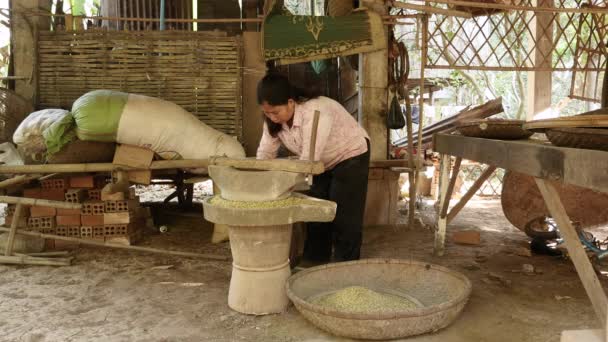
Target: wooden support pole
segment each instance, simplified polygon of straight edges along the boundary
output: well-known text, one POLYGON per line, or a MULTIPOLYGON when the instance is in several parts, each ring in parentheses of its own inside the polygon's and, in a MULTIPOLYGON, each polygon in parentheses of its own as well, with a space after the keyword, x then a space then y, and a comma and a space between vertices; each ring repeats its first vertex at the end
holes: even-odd
POLYGON ((449 224, 455 217, 459 212, 459 211, 463 209, 466 204, 475 194, 487 179, 492 175, 496 168, 495 166, 489 165, 484 171, 467 192, 460 200, 452 209, 447 216, 447 223, 449 224))
MULTIPOLYGON (((316 162, 312 163, 308 161, 284 159, 264 160, 259 160, 247 158, 241 158, 212 157, 208 159, 194 160, 167 160, 153 161, 149 168, 150 170, 200 168, 205 168, 211 165, 220 165, 231 166, 241 168, 263 170, 276 170, 292 172, 319 174, 324 172, 324 168, 322 162, 316 162)), ((34 165, 6 165, 0 166, 0 174, 43 173, 75 173, 98 172, 110 172, 120 170, 127 171, 144 169, 124 166, 108 163, 83 163, 81 164, 56 164, 34 165)))
MULTIPOLYGON (((316 141, 317 135, 318 125, 320 114, 319 110, 315 110, 314 113, 312 128, 309 149, 309 160, 312 164, 314 162, 315 156, 316 141)), ((312 186, 313 179, 312 174, 309 174, 308 179, 308 184, 312 186)))
POLYGON ((39 178, 42 176, 38 174, 33 174, 35 175, 19 175, 6 180, 0 181, 0 189, 1 189, 15 185, 23 184, 39 178))
POLYGON ((603 325, 606 322, 608 317, 607 312, 608 300, 600 282, 588 257, 579 239, 577 231, 573 226, 560 199, 559 194, 555 187, 548 181, 539 178, 535 178, 536 183, 542 195, 546 205, 559 227, 560 234, 564 239, 568 253, 582 282, 585 289, 598 318, 603 325))
POLYGON ((9 234, 6 245, 5 252, 5 256, 11 256, 13 252, 14 241, 16 232, 19 222, 21 216, 23 204, 17 204, 15 210, 11 224, 9 234))
POLYGON ((446 198, 444 202, 442 207, 441 207, 439 216, 442 218, 446 217, 449 205, 458 176, 462 159, 461 157, 456 157, 455 163, 452 172, 452 176, 449 183, 447 190, 446 198))
POLYGON ((81 209, 82 205, 78 203, 73 203, 41 199, 27 198, 18 197, 10 196, 0 196, 0 203, 34 206, 43 206, 55 208, 68 209, 81 209))
MULTIPOLYGON (((124 245, 112 243, 96 241, 94 240, 71 237, 60 236, 52 234, 46 234, 37 232, 20 230, 16 230, 16 234, 31 236, 40 238, 51 239, 73 242, 77 242, 82 244, 121 249, 144 252, 168 255, 172 255, 206 259, 222 261, 230 261, 230 257, 212 254, 204 254, 187 252, 173 251, 154 248, 150 247, 134 246, 124 245)), ((11 230, 5 227, 0 227, 0 231, 6 232, 11 230)))
MULTIPOLYGON (((447 192, 451 160, 450 156, 442 153, 440 161, 439 198, 439 208, 442 208, 447 200, 447 192)), ((445 216, 441 218, 439 210, 437 213, 437 225, 435 233, 434 250, 435 255, 443 257, 445 248, 445 239, 447 227, 447 221, 445 216)))

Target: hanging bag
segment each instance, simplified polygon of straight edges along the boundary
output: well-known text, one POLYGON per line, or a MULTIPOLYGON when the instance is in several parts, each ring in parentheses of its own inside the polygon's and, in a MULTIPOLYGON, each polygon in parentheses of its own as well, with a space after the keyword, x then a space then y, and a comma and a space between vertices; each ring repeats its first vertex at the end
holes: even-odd
POLYGON ((391 103, 387 117, 387 127, 390 129, 400 129, 404 127, 406 123, 405 119, 396 95, 394 95, 391 103))

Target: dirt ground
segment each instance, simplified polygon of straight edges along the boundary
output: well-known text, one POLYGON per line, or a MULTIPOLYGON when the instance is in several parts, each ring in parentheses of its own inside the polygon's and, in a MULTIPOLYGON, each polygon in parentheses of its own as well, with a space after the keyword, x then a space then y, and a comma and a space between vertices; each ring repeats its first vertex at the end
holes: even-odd
MULTIPOLYGON (((69 267, 32 267, 0 266, 0 341, 310 341, 343 341, 312 326, 292 306, 284 314, 254 317, 236 313, 227 307, 227 293, 231 270, 231 263, 154 255, 99 248, 81 247, 74 251, 75 263, 69 267)), ((528 240, 524 234, 510 226, 502 214, 499 200, 473 200, 448 228, 448 234, 461 229, 481 230, 482 244, 474 247, 453 244, 448 237, 446 256, 432 257, 433 233, 424 227, 368 227, 364 234, 363 257, 408 258, 444 265, 465 274, 473 283, 472 296, 460 317, 449 327, 436 333, 410 338, 409 341, 538 341, 543 342, 558 341, 562 330, 600 327, 590 303, 570 261, 548 256, 519 256, 515 251, 527 248, 528 240), (532 276, 520 272, 523 264, 532 264, 539 271, 532 276)), ((202 220, 199 206, 186 212, 174 206, 161 208, 156 202, 153 206, 157 225, 167 225, 168 233, 148 232, 142 245, 189 251, 230 255, 229 244, 210 245, 211 226, 202 220)), ((146 200, 157 200, 166 194, 167 189, 155 189, 146 200)), ((427 206, 423 211, 426 222, 430 219, 431 208, 427 206)), ((197 188, 197 194, 209 189, 197 188)), ((399 221, 406 221, 402 214, 399 221)))

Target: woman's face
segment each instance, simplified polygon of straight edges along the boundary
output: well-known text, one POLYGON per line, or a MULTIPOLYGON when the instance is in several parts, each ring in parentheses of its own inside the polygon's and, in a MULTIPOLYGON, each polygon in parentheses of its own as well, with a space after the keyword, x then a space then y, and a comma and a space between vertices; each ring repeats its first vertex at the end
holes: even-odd
POLYGON ((276 106, 268 104, 265 100, 261 105, 264 115, 273 122, 277 124, 281 124, 286 123, 291 120, 294 114, 295 108, 295 102, 293 99, 289 99, 286 105, 276 105, 276 106))

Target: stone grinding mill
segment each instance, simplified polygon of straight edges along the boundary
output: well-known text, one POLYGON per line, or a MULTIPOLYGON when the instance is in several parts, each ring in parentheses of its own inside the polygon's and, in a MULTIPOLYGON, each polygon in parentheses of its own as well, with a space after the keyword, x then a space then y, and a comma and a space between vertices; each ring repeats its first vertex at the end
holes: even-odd
POLYGON ((291 276, 289 257, 292 229, 292 224, 298 222, 328 222, 333 220, 336 212, 336 203, 329 201, 317 199, 293 192, 297 185, 305 182, 305 176, 301 173, 284 171, 240 170, 230 166, 210 165, 208 169, 210 177, 220 190, 220 194, 203 201, 205 219, 216 224, 224 224, 228 226, 233 262, 233 266, 228 298, 228 306, 241 313, 258 315, 285 312, 289 302, 285 289, 286 280, 291 276))

